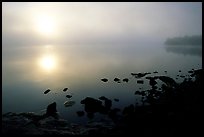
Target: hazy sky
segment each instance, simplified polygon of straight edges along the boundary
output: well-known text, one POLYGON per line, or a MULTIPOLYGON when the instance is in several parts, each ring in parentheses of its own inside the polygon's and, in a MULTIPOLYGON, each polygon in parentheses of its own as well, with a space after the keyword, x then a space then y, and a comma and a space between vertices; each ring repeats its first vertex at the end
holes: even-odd
POLYGON ((3 46, 14 46, 52 44, 100 44, 123 43, 162 42, 168 37, 199 34, 202 34, 202 2, 182 3, 177 2, 173 3, 166 2, 162 3, 154 2, 156 3, 126 3, 122 2, 112 3, 79 3, 81 2, 73 3, 68 2, 66 3, 34 3, 30 2, 24 3, 8 3, 4 2, 2 5, 3 46))

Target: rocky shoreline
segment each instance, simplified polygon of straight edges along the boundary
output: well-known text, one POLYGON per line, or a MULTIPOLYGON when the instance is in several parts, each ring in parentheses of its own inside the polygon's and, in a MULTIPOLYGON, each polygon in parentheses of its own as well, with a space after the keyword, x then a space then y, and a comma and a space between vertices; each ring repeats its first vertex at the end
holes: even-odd
MULTIPOLYGON (((106 119, 99 121, 88 122, 84 125, 70 123, 66 120, 58 116, 58 114, 55 101, 47 106, 46 113, 42 115, 38 115, 30 112, 22 113, 14 113, 10 112, 2 115, 2 135, 7 136, 7 135, 32 136, 46 135, 63 136, 70 136, 91 135, 95 136, 118 135, 128 135, 151 136, 166 136, 189 135, 197 135, 201 132, 199 124, 201 121, 201 93, 203 90, 203 69, 202 69, 189 72, 194 80, 190 79, 186 79, 181 83, 176 83, 172 78, 165 76, 146 77, 149 81, 152 88, 144 91, 136 91, 135 94, 142 96, 143 101, 149 104, 140 106, 131 104, 122 110, 121 109, 122 115, 118 115, 117 113, 119 109, 111 107, 111 100, 103 96, 98 99, 87 97, 80 102, 84 105, 84 111, 90 119, 94 116, 94 113, 101 113, 108 116, 111 119, 106 119), (162 92, 157 91, 156 80, 158 79, 164 82, 161 88, 162 92)), ((79 115, 83 115, 82 111, 80 111, 79 115)))

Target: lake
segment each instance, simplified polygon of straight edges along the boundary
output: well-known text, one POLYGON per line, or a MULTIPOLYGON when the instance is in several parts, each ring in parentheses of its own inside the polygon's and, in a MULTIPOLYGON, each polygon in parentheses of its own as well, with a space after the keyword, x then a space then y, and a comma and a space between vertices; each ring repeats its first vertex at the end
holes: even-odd
POLYGON ((95 98, 98 98, 104 96, 112 100, 112 107, 124 108, 125 106, 139 102, 140 98, 133 94, 138 90, 144 90, 150 88, 148 81, 143 78, 139 79, 144 80, 144 84, 137 83, 137 80, 130 73, 145 72, 152 72, 147 76, 160 75, 166 75, 172 77, 176 82, 181 82, 185 79, 177 76, 178 75, 188 75, 188 71, 192 69, 198 69, 202 68, 202 47, 188 46, 189 47, 181 46, 167 46, 162 44, 144 45, 96 45, 40 45, 14 46, 2 46, 2 113, 11 112, 34 112, 39 114, 43 114, 48 104, 55 102, 57 103, 57 109, 61 117, 71 122, 84 122, 88 120, 87 116, 79 117, 77 116, 76 112, 84 109, 80 101, 88 96, 95 98), (64 106, 64 101, 72 100, 76 102, 73 106, 67 107, 64 106), (113 78, 118 78, 122 80, 128 78, 129 82, 116 83, 113 78), (51 91, 45 95, 43 92, 49 88, 51 91), (100 81, 103 78, 108 78, 107 82, 100 81), (72 98, 68 99, 65 95, 71 94, 72 98), (66 92, 62 91, 65 87, 69 88, 66 92), (119 101, 114 101, 114 99, 119 99, 119 101), (152 73, 156 71, 159 73, 152 73))

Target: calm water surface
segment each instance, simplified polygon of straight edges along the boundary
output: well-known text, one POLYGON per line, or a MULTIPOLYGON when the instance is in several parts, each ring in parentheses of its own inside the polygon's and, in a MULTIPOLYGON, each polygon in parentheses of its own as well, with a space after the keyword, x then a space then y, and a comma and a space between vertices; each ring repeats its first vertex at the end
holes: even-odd
POLYGON ((155 75, 168 75, 180 83, 183 79, 181 78, 175 79, 177 74, 188 75, 187 70, 202 68, 201 64, 202 60, 202 51, 201 47, 193 47, 189 48, 181 47, 167 47, 164 45, 27 45, 29 46, 15 47, 3 47, 2 68, 2 72, 3 76, 2 81, 2 97, 3 101, 2 105, 3 113, 10 112, 26 112, 30 111, 40 114, 44 113, 47 105, 53 102, 57 102, 57 109, 62 117, 71 122, 77 122, 86 120, 86 117, 78 118, 75 111, 83 110, 83 106, 79 102, 87 96, 97 98, 101 96, 105 96, 113 101, 113 107, 117 107, 121 108, 137 101, 139 99, 133 93, 140 88, 144 90, 149 88, 148 81, 144 81, 144 84, 137 84, 136 79, 130 75, 133 72, 151 72, 158 71, 158 74, 151 74, 148 76, 155 75), (66 107, 62 104, 68 100, 65 96, 70 93, 74 96, 70 99, 77 102, 71 107, 66 107), (115 77, 122 78, 130 78, 128 83, 123 82, 119 83, 113 82, 115 77), (108 78, 109 81, 105 83, 100 80, 102 78, 108 78), (42 93, 48 88, 52 90, 47 94, 42 93), (68 87, 68 91, 64 92, 62 91, 64 87, 68 87), (116 98, 120 99, 118 103, 112 100, 116 98), (167 70, 167 74, 163 72, 167 70), (183 72, 178 72, 180 70, 183 72))

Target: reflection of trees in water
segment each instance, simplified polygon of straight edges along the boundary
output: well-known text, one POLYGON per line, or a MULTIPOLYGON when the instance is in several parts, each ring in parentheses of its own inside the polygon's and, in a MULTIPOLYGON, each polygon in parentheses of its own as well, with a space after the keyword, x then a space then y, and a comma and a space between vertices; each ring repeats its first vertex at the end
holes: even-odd
POLYGON ((178 45, 180 46, 165 46, 166 51, 168 52, 172 52, 178 54, 189 55, 198 56, 202 56, 202 46, 182 46, 178 45))

